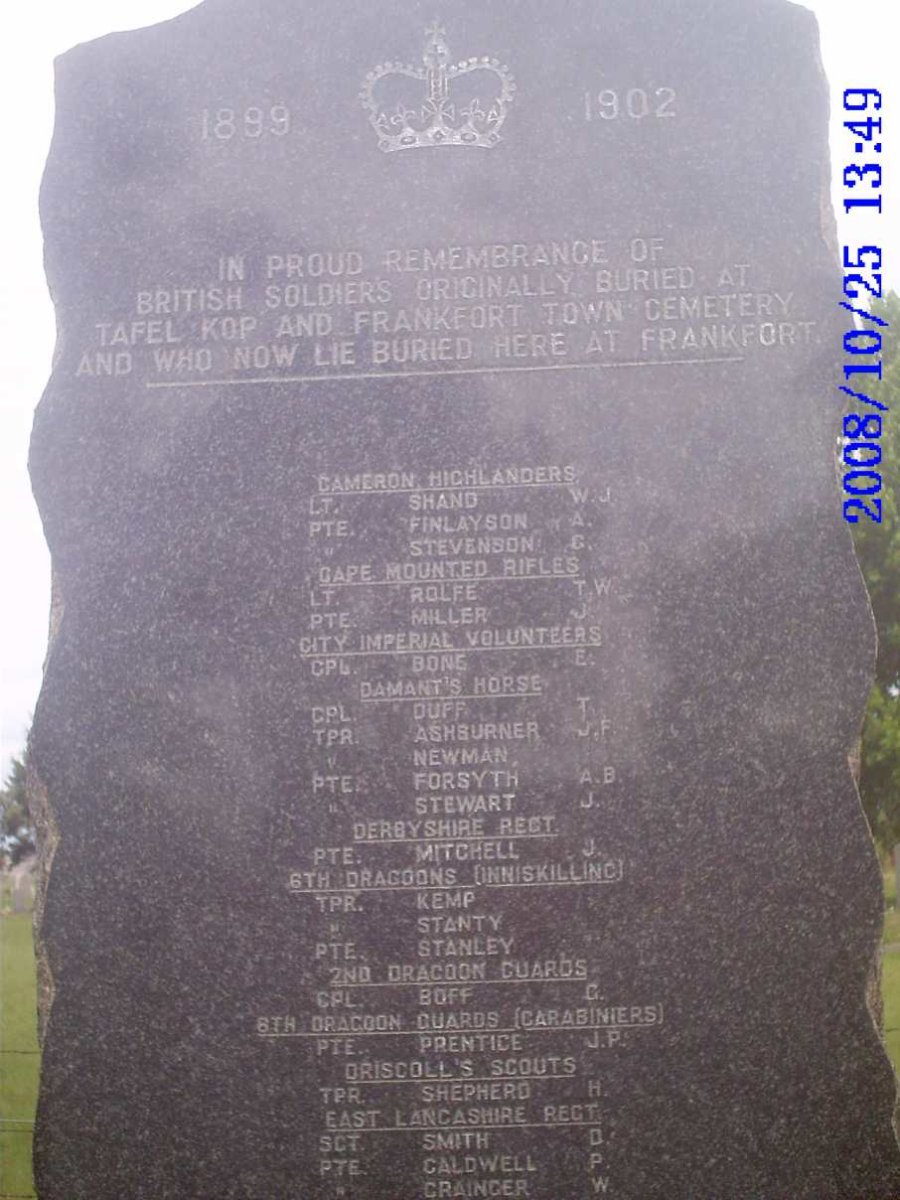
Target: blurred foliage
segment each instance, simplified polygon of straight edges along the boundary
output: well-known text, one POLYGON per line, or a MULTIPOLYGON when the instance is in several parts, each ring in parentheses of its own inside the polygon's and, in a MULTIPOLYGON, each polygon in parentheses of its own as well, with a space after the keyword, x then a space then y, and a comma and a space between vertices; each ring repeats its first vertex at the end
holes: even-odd
POLYGON ((35 851, 34 831, 30 817, 27 799, 25 765, 14 757, 11 768, 0 794, 0 852, 10 865, 15 865, 35 851))
MULTIPOLYGON (((879 414, 882 420, 880 444, 882 449, 882 464, 877 468, 883 476, 882 519, 880 525, 863 517, 852 529, 858 555, 870 595, 878 632, 878 653, 875 683, 869 698, 862 742, 861 789, 864 806, 876 839, 886 851, 900 841, 900 356, 900 296, 892 292, 886 299, 872 302, 871 312, 888 324, 881 331, 883 338, 883 375, 880 381, 857 375, 848 385, 888 407, 888 411, 879 414)), ((877 413, 876 408, 849 400, 847 411, 863 416, 877 413)), ((868 357, 861 357, 860 363, 873 361, 868 357)))

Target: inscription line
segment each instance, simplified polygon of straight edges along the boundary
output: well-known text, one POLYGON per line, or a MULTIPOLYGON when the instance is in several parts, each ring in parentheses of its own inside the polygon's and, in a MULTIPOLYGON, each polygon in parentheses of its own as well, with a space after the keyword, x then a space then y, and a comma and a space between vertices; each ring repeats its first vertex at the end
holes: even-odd
POLYGON ((373 381, 381 379, 426 378, 502 374, 638 368, 739 363, 745 361, 742 356, 727 357, 584 363, 481 367, 446 370, 406 371, 382 371, 362 373, 322 374, 254 377, 210 380, 174 380, 146 381, 145 387, 152 390, 161 389, 281 384, 362 381, 373 381))

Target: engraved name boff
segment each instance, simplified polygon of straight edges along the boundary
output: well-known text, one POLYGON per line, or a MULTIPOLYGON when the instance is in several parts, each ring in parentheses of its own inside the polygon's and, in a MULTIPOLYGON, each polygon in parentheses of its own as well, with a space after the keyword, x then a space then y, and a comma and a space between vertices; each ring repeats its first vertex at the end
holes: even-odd
POLYGON ((41 1200, 438 1200, 445 1197, 888 1200, 900 1195, 891 1074, 866 1001, 879 932, 879 874, 848 763, 868 685, 874 643, 864 593, 841 522, 832 466, 835 266, 820 215, 826 172, 826 97, 811 14, 780 0, 670 6, 661 0, 473 5, 210 0, 170 23, 76 48, 59 65, 57 126, 42 197, 50 280, 61 326, 58 358, 35 424, 31 471, 55 565, 57 616, 31 747, 45 837, 40 949, 45 1043, 34 1161, 41 1200))

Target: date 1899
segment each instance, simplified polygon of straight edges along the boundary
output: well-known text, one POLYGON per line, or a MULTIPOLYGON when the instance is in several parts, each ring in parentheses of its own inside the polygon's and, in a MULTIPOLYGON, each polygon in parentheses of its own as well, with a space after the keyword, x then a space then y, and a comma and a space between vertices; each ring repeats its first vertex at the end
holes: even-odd
MULTIPOLYGON (((888 323, 870 310, 872 299, 882 299, 882 247, 869 244, 843 246, 843 306, 856 320, 843 338, 844 362, 842 391, 853 400, 853 410, 843 417, 843 461, 844 519, 853 525, 864 519, 881 524, 883 478, 881 473, 883 421, 889 406, 869 394, 871 382, 883 379, 882 332, 888 323)), ((845 195, 844 208, 847 215, 861 209, 882 213, 881 168, 882 96, 877 89, 848 89, 844 91, 845 128, 852 138, 852 148, 859 160, 844 167, 843 180, 845 191, 869 189, 869 194, 845 195)))
POLYGON ((235 139, 259 140, 270 136, 283 137, 291 133, 291 111, 285 104, 277 104, 265 107, 253 105, 240 109, 231 107, 203 108, 200 118, 200 133, 204 141, 214 140, 226 142, 235 139))

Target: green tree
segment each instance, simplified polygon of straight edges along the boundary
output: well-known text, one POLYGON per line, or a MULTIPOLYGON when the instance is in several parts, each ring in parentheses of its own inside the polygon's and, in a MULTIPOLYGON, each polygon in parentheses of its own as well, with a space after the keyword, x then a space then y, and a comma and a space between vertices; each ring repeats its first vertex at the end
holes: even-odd
MULTIPOLYGON (((853 528, 857 552, 870 595, 878 633, 878 653, 875 684, 870 695, 863 734, 860 784, 864 806, 875 837, 885 850, 900 842, 900 355, 900 297, 893 292, 883 300, 873 302, 871 313, 889 324, 880 330, 883 337, 883 379, 869 383, 849 384, 889 408, 878 414, 882 419, 880 443, 883 458, 878 469, 883 476, 882 521, 879 525, 864 518, 853 528)), ((849 406, 847 411, 876 415, 877 409, 858 402, 849 406)), ((866 428, 874 432, 874 422, 866 428)), ((856 382, 867 377, 855 376, 856 382)))
POLYGON ((26 787, 26 773, 24 763, 15 757, 6 781, 0 793, 0 850, 10 857, 11 865, 15 865, 35 850, 34 833, 28 809, 26 787))

